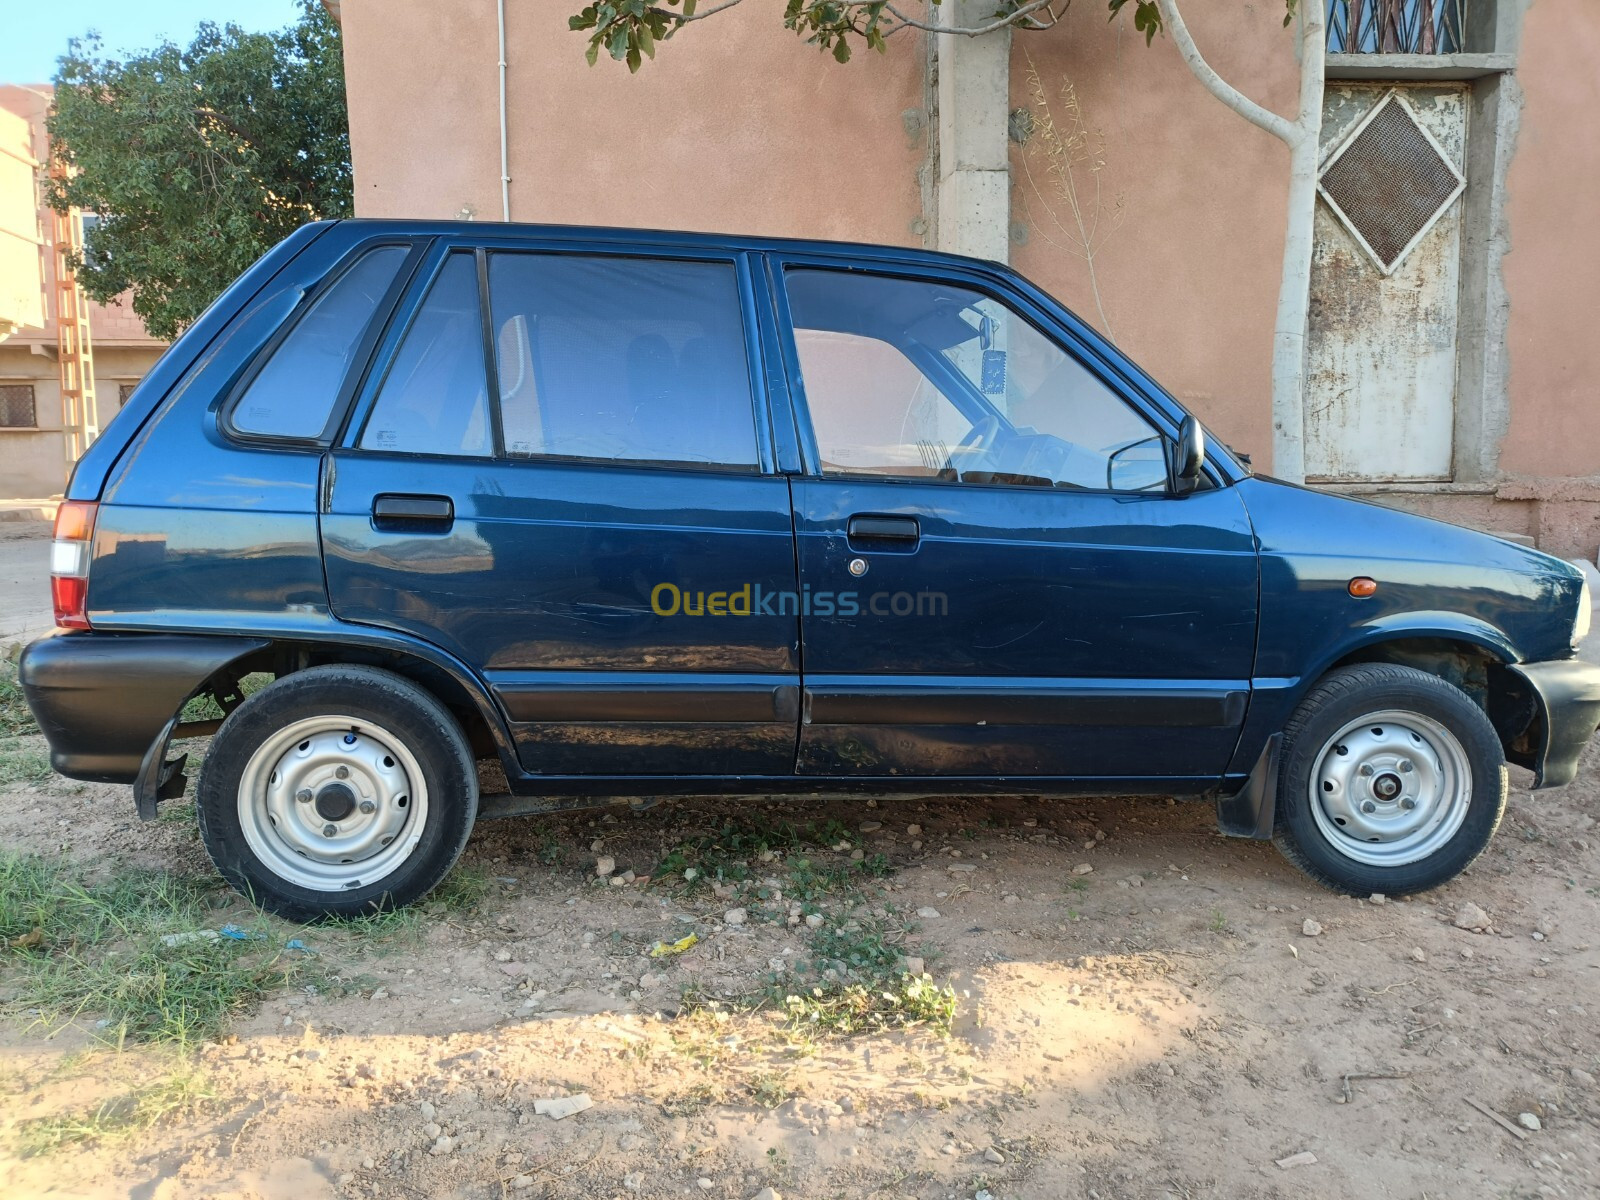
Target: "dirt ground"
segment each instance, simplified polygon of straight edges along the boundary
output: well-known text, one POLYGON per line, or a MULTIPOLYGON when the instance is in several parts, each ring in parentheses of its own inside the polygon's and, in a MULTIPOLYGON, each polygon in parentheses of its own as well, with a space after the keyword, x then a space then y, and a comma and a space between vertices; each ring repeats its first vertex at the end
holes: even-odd
MULTIPOLYGON (((1528 794, 1523 773, 1494 846, 1466 876, 1436 893, 1388 902, 1337 897, 1304 880, 1267 845, 1219 839, 1207 807, 1155 798, 1064 803, 1027 798, 673 802, 659 807, 481 824, 464 860, 491 884, 476 909, 428 912, 405 937, 365 943, 323 926, 298 931, 329 975, 349 985, 276 995, 196 1057, 214 1100, 136 1136, 25 1156, 13 1136, 29 1121, 92 1107, 174 1068, 168 1051, 102 1047, 88 1018, 51 1036, 16 1009, 0 1026, 0 1196, 235 1198, 710 1196, 1000 1198, 1600 1197, 1600 754, 1593 746, 1580 779, 1563 791, 1528 794), (705 1000, 747 995, 805 953, 810 926, 751 910, 742 924, 724 918, 739 896, 688 895, 667 880, 613 886, 593 874, 599 855, 643 876, 681 839, 754 814, 789 821, 839 819, 893 867, 860 894, 861 914, 904 913, 898 949, 955 989, 958 1008, 948 1037, 921 1028, 845 1037, 795 1035, 769 1009, 716 1012, 705 1000), (559 1121, 535 1111, 536 1100, 582 1093, 594 1106, 559 1121), (647 947, 695 931, 702 940, 683 954, 652 960, 647 947), (1464 902, 1486 910, 1491 930, 1457 928, 1464 902)), ((0 788, 0 847, 205 874, 210 869, 186 819, 138 824, 125 789, 55 782, 0 788)))

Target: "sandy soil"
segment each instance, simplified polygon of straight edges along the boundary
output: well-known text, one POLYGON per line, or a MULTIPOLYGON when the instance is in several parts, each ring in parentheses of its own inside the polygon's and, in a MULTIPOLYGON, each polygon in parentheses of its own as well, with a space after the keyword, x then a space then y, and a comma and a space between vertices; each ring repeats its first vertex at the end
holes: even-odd
MULTIPOLYGON (((103 1050, 81 1029, 48 1036, 17 1018, 0 1027, 0 1196, 350 1198, 355 1197, 649 1196, 918 1197, 1580 1197, 1600 1195, 1600 773, 1594 748, 1582 777, 1563 792, 1516 793, 1493 849, 1463 878, 1434 894, 1382 902, 1335 897, 1302 878, 1267 845, 1219 839, 1207 808, 1148 799, 1062 804, 1027 798, 679 802, 652 809, 481 825, 466 855, 498 879, 475 912, 429 915, 416 940, 367 947, 316 927, 303 934, 349 993, 278 996, 198 1059, 219 1098, 199 1116, 122 1143, 20 1158, 11 1147, 18 1122, 91 1106, 172 1068, 151 1049, 103 1050), (780 817, 882 822, 866 842, 891 857, 895 873, 868 889, 868 907, 930 908, 902 947, 957 989, 961 1006, 948 1039, 917 1031, 810 1041, 784 1036, 772 1015, 679 1014, 680 994, 746 993, 805 949, 805 924, 723 923, 726 898, 687 899, 662 885, 610 887, 592 877, 597 852, 644 874, 675 841, 756 805, 780 817), (535 1113, 535 1100, 584 1092, 595 1106, 560 1122, 535 1113), (644 949, 694 929, 704 940, 679 958, 652 961, 644 949), (1533 1113, 1541 1129, 1517 1138, 1467 1101, 1508 1118, 1533 1113), (1487 910, 1491 931, 1455 927, 1464 902, 1487 910)), ((200 872, 208 868, 186 823, 137 824, 124 789, 58 784, 0 794, 0 845, 200 872)))

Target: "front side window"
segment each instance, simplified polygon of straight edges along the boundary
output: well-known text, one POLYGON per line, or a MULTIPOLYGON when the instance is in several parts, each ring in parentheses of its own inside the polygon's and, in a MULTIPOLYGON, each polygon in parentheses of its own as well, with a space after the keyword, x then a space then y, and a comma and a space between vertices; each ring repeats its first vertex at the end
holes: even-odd
POLYGON ((494 252, 489 258, 489 286, 505 452, 512 457, 545 457, 751 469, 759 463, 738 281, 733 264, 552 254, 494 252))
POLYGON ((989 296, 959 286, 824 270, 790 270, 785 278, 804 393, 824 472, 1107 491, 1157 491, 1167 484, 1166 445, 1152 425, 1061 346, 1012 309, 989 296))
POLYGON ((363 335, 409 251, 402 246, 386 246, 368 252, 321 294, 285 337, 233 406, 228 419, 235 431, 258 436, 307 440, 319 438, 329 423, 332 411, 363 335))
POLYGON ((365 449, 423 454, 487 456, 493 453, 475 256, 469 252, 452 252, 446 259, 400 345, 379 392, 359 444, 365 449))

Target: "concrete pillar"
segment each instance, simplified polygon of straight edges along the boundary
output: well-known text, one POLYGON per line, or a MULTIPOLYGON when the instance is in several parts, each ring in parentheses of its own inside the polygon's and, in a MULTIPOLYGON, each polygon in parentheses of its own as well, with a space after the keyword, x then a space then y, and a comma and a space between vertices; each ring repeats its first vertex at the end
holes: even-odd
MULTIPOLYGON (((932 35, 936 39, 938 166, 935 211, 937 215, 937 249, 1004 262, 1008 260, 1010 183, 1008 144, 1010 33, 1009 28, 975 37, 953 34, 932 35)), ((993 20, 995 0, 945 0, 934 8, 939 23, 954 28, 979 26, 993 20)))

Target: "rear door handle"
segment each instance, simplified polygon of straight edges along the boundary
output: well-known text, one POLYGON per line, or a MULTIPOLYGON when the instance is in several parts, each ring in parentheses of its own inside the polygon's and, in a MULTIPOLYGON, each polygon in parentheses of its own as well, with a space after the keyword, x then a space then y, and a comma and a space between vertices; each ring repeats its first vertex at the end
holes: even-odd
POLYGON ((449 497, 425 495, 397 494, 382 494, 374 498, 372 510, 374 524, 381 528, 438 531, 442 532, 452 526, 454 514, 453 502, 449 497))
POLYGON ((847 537, 853 543, 894 543, 897 549, 909 549, 917 543, 920 537, 920 526, 917 518, 904 516, 856 515, 849 518, 847 525, 847 537))

